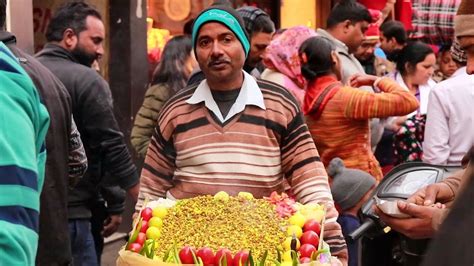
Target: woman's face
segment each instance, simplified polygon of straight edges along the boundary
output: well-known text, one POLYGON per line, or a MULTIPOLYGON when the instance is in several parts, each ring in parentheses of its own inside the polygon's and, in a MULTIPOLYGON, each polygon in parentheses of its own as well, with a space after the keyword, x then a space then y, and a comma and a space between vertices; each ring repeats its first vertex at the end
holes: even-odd
POLYGON ((433 75, 435 63, 436 63, 436 58, 434 53, 427 55, 424 60, 416 64, 415 70, 412 74, 412 79, 413 85, 422 85, 426 84, 432 75, 433 75))

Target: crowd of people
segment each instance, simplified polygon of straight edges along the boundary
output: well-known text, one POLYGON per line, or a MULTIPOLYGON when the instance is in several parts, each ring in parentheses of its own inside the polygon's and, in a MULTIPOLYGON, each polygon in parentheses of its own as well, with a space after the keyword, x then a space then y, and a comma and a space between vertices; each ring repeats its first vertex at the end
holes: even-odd
POLYGON ((261 199, 274 191, 286 192, 302 203, 320 203, 326 206, 325 239, 334 255, 345 265, 358 265, 358 243, 346 243, 345 236, 360 226, 359 210, 386 175, 395 165, 415 161, 466 168, 442 181, 422 188, 397 207, 411 218, 401 219, 384 214, 379 208, 373 209, 388 226, 410 238, 435 238, 426 258, 426 266, 436 261, 440 265, 472 265, 472 234, 466 233, 474 223, 474 211, 471 205, 474 187, 474 108, 474 0, 463 0, 457 9, 451 44, 444 44, 439 48, 411 38, 403 1, 339 1, 330 12, 325 29, 311 29, 303 25, 277 30, 269 15, 259 8, 249 6, 235 9, 226 1, 218 1, 202 11, 194 20, 190 35, 174 36, 165 46, 133 125, 131 142, 140 163, 133 161, 113 111, 112 94, 107 83, 92 66, 104 53, 105 28, 100 12, 82 1, 67 3, 54 12, 46 33, 47 45, 33 57, 16 48, 16 36, 5 30, 6 0, 0 0, 0 181, 0 265, 100 265, 104 238, 118 230, 127 196, 141 209, 145 199, 167 198, 175 200, 225 191, 233 195, 244 190, 261 199), (393 8, 402 11, 395 20, 388 15, 393 8))

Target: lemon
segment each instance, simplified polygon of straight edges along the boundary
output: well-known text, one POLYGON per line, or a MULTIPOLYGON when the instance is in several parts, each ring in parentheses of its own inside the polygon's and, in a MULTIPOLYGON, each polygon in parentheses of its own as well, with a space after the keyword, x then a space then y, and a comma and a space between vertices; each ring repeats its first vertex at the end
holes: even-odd
POLYGON ((281 261, 283 262, 279 265, 282 266, 292 266, 293 265, 292 261, 281 261))
POLYGON ((287 234, 288 236, 292 236, 294 235, 298 238, 300 238, 303 233, 302 228, 300 226, 296 225, 290 225, 287 230, 287 234))
POLYGON ((229 199, 229 194, 224 191, 221 191, 219 192, 214 195, 214 199, 224 202, 227 202, 229 199))
POLYGON ((161 218, 157 217, 153 217, 149 220, 148 225, 150 227, 156 227, 160 229, 161 229, 163 224, 163 220, 161 218))
POLYGON ((325 214, 323 210, 318 209, 318 210, 311 211, 306 214, 306 219, 313 219, 321 223, 325 214))
POLYGON ((160 207, 155 207, 152 211, 152 216, 154 217, 158 217, 162 219, 166 216, 168 212, 167 208, 159 206, 160 207))
POLYGON ((238 197, 239 197, 249 200, 254 199, 253 195, 251 193, 247 192, 240 192, 238 193, 238 197))
MULTIPOLYGON (((291 243, 292 237, 287 237, 282 244, 282 246, 285 251, 290 250, 291 250, 291 243)), ((299 239, 296 238, 296 249, 297 251, 300 247, 300 243, 299 239)))
POLYGON ((146 235, 147 239, 158 239, 160 237, 161 233, 159 228, 155 227, 149 227, 146 232, 146 235))
POLYGON ((291 216, 288 221, 291 225, 296 225, 302 228, 304 225, 306 221, 306 219, 304 215, 299 212, 297 212, 291 216))

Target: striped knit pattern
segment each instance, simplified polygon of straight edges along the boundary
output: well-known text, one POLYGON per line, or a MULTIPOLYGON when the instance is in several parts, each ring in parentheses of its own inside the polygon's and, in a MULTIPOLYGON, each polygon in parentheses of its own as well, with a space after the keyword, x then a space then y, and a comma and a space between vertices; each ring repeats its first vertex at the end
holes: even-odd
POLYGON ((46 157, 46 153, 44 141, 49 124, 49 116, 46 108, 42 105, 37 91, 29 77, 19 65, 17 60, 1 41, 0 44, 0 170, 0 265, 34 265, 38 243, 40 195, 43 186, 46 157))
POLYGON ((220 191, 226 191, 233 196, 242 191, 250 192, 257 198, 270 195, 271 191, 284 192, 289 183, 298 201, 303 203, 316 202, 326 204, 328 209, 327 220, 327 240, 333 252, 344 260, 348 256, 340 227, 336 222, 337 212, 334 207, 325 170, 295 99, 283 88, 276 84, 265 81, 257 81, 264 98, 266 110, 248 104, 245 110, 223 124, 205 107, 204 103, 192 105, 185 102, 194 92, 196 87, 185 89, 169 100, 160 113, 157 127, 150 143, 142 173, 139 200, 136 208, 140 208, 145 197, 155 198, 164 197, 168 190, 176 199, 187 198, 205 194, 214 194, 220 191))
MULTIPOLYGON (((320 153, 322 161, 326 167, 332 159, 339 156, 344 162, 347 168, 353 168, 362 170, 368 172, 379 181, 383 178, 380 166, 372 152, 370 143, 369 118, 384 118, 392 116, 402 116, 410 113, 418 108, 418 100, 395 82, 388 78, 383 78, 378 85, 381 90, 386 93, 372 93, 349 87, 342 87, 327 104, 319 119, 315 120, 311 115, 305 117, 307 121, 311 134, 320 153)), ((338 81, 334 78, 318 78, 318 87, 326 88, 330 84, 338 81), (319 83, 320 79, 324 81, 319 83)), ((306 95, 311 95, 310 90, 306 95)), ((315 89, 310 87, 308 90, 315 89)))

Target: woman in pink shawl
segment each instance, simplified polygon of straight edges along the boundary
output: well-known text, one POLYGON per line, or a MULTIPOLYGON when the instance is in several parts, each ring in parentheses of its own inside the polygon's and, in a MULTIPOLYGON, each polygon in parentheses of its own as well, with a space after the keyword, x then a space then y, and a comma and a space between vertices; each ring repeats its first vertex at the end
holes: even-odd
POLYGON ((262 79, 274 82, 282 86, 292 93, 302 107, 305 93, 305 86, 306 82, 301 73, 301 67, 299 59, 298 50, 301 44, 307 39, 317 34, 312 29, 302 26, 298 26, 289 28, 271 42, 270 44, 266 49, 263 60, 266 68, 261 75, 262 79))

